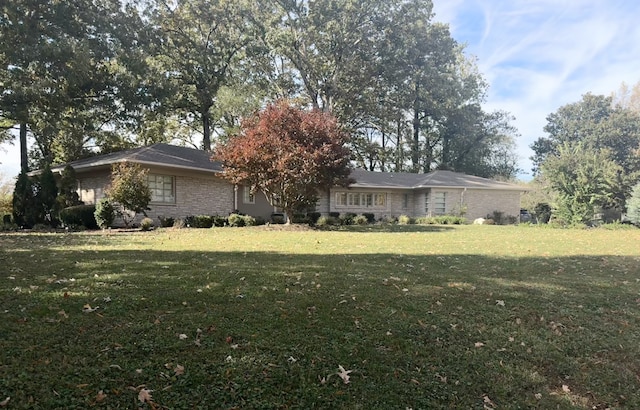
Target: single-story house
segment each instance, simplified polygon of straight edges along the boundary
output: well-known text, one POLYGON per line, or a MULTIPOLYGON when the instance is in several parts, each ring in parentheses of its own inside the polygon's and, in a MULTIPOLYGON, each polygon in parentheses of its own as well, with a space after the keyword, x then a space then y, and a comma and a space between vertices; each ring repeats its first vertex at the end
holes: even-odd
MULTIPOLYGON (((250 187, 233 185, 221 177, 223 172, 222 163, 210 160, 210 153, 190 148, 160 143, 152 145, 69 162, 76 172, 80 200, 87 204, 94 204, 103 197, 110 182, 112 165, 121 162, 136 163, 148 170, 148 179, 152 194, 148 216, 155 220, 159 217, 183 218, 190 215, 227 215, 235 211, 268 220, 277 209, 270 205, 263 193, 252 193, 250 187)), ((494 211, 499 211, 507 215, 519 216, 521 188, 516 185, 448 171, 436 171, 426 174, 372 172, 355 168, 350 176, 354 181, 349 187, 334 187, 321 193, 315 210, 327 216, 330 212, 373 213, 377 217, 407 215, 415 217, 448 214, 463 214, 469 219, 484 217, 494 211)), ((52 167, 53 173, 60 173, 67 164, 52 167)))

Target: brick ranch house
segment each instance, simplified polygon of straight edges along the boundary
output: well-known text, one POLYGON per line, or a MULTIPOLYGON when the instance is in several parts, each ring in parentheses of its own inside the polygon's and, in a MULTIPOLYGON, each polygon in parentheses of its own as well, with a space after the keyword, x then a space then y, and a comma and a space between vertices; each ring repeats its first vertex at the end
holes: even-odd
MULTIPOLYGON (((221 178, 223 171, 221 163, 211 160, 207 152, 184 147, 159 143, 152 145, 69 162, 77 174, 79 198, 86 204, 94 204, 103 197, 111 179, 111 166, 120 162, 136 163, 148 170, 148 179, 152 194, 148 216, 156 221, 158 217, 183 218, 190 215, 227 215, 235 211, 269 220, 273 212, 279 211, 271 206, 263 194, 251 192, 248 186, 234 185, 221 178)), ((462 213, 470 220, 488 215, 496 211, 515 216, 520 214, 520 197, 524 189, 516 185, 449 171, 435 171, 425 174, 371 172, 361 169, 355 169, 350 176, 356 181, 348 187, 334 187, 321 193, 316 210, 326 216, 330 212, 373 213, 377 218, 404 215, 415 217, 462 213)), ((61 173, 67 163, 51 168, 54 173, 61 173)))

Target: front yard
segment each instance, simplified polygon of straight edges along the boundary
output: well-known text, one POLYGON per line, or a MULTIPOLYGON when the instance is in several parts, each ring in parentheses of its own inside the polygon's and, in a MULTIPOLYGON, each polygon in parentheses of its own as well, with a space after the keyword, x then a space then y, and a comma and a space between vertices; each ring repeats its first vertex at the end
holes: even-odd
POLYGON ((356 227, 338 231, 274 230, 267 227, 195 229, 165 229, 142 233, 0 234, 0 407, 16 409, 91 408, 249 409, 266 408, 428 409, 433 408, 640 408, 640 230, 561 230, 508 226, 412 226, 385 229, 356 227))

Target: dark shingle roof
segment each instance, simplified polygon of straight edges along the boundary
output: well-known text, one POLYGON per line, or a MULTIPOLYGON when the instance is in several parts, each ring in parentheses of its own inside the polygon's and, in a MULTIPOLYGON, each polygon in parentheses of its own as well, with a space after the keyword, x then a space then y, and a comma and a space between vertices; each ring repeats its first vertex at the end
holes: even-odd
POLYGON ((519 185, 496 181, 490 179, 443 170, 438 170, 425 174, 380 172, 374 172, 361 169, 354 169, 350 176, 357 181, 349 186, 353 188, 393 188, 398 189, 435 188, 469 188, 484 189, 507 190, 524 190, 519 185))
MULTIPOLYGON (((222 163, 210 160, 211 153, 206 151, 172 145, 162 143, 158 143, 150 146, 141 147, 123 151, 111 153, 74 161, 69 163, 76 171, 103 166, 109 166, 114 163, 127 162, 176 168, 218 173, 222 171, 222 163)), ((52 171, 61 171, 67 164, 52 167, 52 171)))

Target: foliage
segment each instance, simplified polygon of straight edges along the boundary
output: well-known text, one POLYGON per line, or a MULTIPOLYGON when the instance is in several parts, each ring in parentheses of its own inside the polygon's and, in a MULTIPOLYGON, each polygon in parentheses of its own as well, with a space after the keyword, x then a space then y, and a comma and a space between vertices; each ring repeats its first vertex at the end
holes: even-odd
POLYGON ((0 214, 11 214, 13 207, 12 203, 13 193, 14 184, 9 181, 4 179, 2 174, 0 174, 0 214))
POLYGON ((111 183, 106 193, 110 200, 120 206, 115 210, 122 218, 127 228, 138 213, 142 213, 146 216, 146 210, 149 210, 148 206, 152 197, 147 178, 148 170, 144 169, 138 164, 118 163, 113 165, 112 170, 112 178, 111 183))
POLYGON ((397 223, 401 225, 406 225, 415 223, 414 219, 409 216, 405 215, 401 215, 398 217, 398 221, 397 223))
POLYGON ((101 201, 96 205, 78 205, 65 208, 60 211, 60 220, 64 226, 74 228, 83 227, 89 229, 96 229, 100 226, 98 218, 98 209, 101 205, 101 201))
POLYGON ((334 216, 320 216, 316 222, 316 226, 321 227, 332 226, 341 225, 341 223, 340 219, 334 216))
POLYGON ((34 183, 24 171, 19 174, 14 188, 12 204, 13 208, 13 218, 15 223, 19 226, 29 228, 38 222, 38 207, 34 183))
POLYGON ((76 177, 74 168, 70 165, 68 165, 62 170, 59 186, 58 196, 56 200, 58 209, 62 209, 68 207, 82 204, 77 191, 78 182, 76 177))
POLYGON ((221 161, 225 167, 224 177, 233 183, 239 183, 253 187, 257 190, 264 192, 271 204, 283 209, 290 221, 296 212, 316 205, 319 191, 346 180, 349 174, 349 151, 343 146, 347 141, 347 136, 341 129, 336 120, 329 115, 316 110, 307 112, 293 106, 288 101, 279 101, 244 122, 241 134, 233 137, 216 149, 214 158, 221 161))
POLYGON ((460 216, 448 215, 439 215, 441 216, 427 217, 420 217, 415 219, 415 223, 421 225, 459 225, 467 223, 466 218, 460 216))
POLYGON ((632 187, 640 174, 640 113, 623 105, 615 105, 612 98, 598 95, 586 94, 581 101, 563 106, 547 117, 548 123, 544 129, 548 136, 539 138, 531 147, 535 154, 532 158, 535 167, 534 171, 543 173, 548 180, 554 179, 553 189, 565 197, 560 198, 563 217, 575 222, 584 222, 590 212, 586 203, 586 199, 577 197, 570 199, 573 189, 558 188, 558 180, 565 177, 554 175, 559 166, 558 158, 566 157, 569 149, 586 150, 602 160, 601 166, 596 162, 588 161, 598 176, 588 189, 590 193, 601 197, 593 200, 594 205, 615 208, 620 211, 624 210, 626 200, 632 187), (599 204, 605 195, 606 205, 599 204), (581 213, 584 217, 572 217, 581 213), (551 160, 551 165, 544 165, 551 160))
POLYGON ((536 217, 537 222, 543 224, 547 224, 550 219, 552 214, 552 210, 551 206, 547 203, 537 203, 534 208, 534 213, 536 217))
POLYGON ((595 207, 610 207, 615 206, 615 193, 619 191, 620 180, 618 178, 622 169, 611 158, 609 150, 598 150, 593 147, 582 142, 572 143, 567 142, 558 147, 557 153, 548 156, 542 166, 542 170, 545 174, 552 188, 558 193, 557 206, 557 216, 563 222, 570 225, 575 224, 588 223, 593 219, 595 207))
POLYGON ((142 231, 147 231, 151 230, 154 226, 153 220, 150 218, 146 217, 142 219, 140 223, 140 227, 142 231))
POLYGON ((228 220, 229 226, 234 227, 241 227, 245 226, 245 220, 243 215, 233 213, 229 215, 228 220))
POLYGON ((632 191, 630 198, 627 203, 627 216, 630 221, 636 225, 640 225, 640 182, 635 185, 632 191))
POLYGON ((57 200, 58 194, 58 187, 54 176, 49 166, 47 164, 38 178, 38 185, 36 196, 38 200, 39 208, 38 222, 39 220, 51 226, 57 226, 58 208, 57 200))
POLYGON ((110 227, 112 227, 116 216, 116 210, 112 202, 108 197, 104 197, 98 201, 95 207, 94 216, 97 226, 103 229, 110 227))
POLYGON ((352 224, 356 225, 360 225, 360 226, 369 224, 367 217, 361 214, 360 215, 356 215, 352 220, 352 224))
POLYGON ((173 227, 175 223, 175 218, 172 217, 158 216, 159 224, 160 222, 160 227, 164 228, 173 227))

